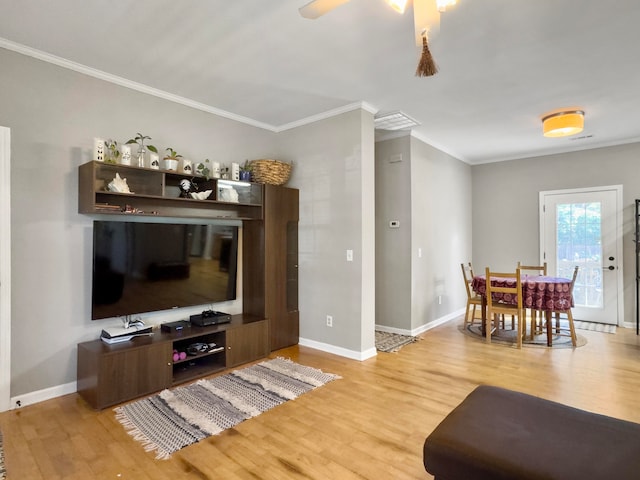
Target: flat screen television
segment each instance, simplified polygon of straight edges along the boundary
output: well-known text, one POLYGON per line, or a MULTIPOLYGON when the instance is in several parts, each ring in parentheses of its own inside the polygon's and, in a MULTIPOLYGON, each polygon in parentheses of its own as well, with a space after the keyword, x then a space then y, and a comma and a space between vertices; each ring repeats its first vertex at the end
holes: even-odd
POLYGON ((236 299, 237 256, 238 252, 238 227, 227 225, 175 223, 154 223, 95 220, 93 224, 92 320, 138 314, 175 308, 211 304, 236 299))

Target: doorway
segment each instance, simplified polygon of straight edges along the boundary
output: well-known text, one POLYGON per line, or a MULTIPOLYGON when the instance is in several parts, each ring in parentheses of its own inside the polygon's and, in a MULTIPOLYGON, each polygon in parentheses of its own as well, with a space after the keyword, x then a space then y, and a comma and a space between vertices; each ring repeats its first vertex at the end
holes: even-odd
POLYGON ((11 293, 11 251, 10 244, 11 234, 10 183, 10 129, 0 126, 0 412, 8 410, 10 406, 11 351, 11 305, 10 301, 11 293))
POLYGON ((575 306, 572 310, 575 320, 620 325, 623 312, 622 231, 622 185, 591 188, 540 192, 540 233, 541 259, 547 262, 549 275, 570 278, 576 265, 580 268, 573 290, 575 306))

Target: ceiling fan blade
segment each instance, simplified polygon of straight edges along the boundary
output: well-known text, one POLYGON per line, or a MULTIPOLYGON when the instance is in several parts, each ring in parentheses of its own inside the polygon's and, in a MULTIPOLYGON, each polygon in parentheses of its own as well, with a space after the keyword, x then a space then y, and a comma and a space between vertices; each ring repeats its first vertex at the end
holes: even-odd
POLYGON ((298 9, 302 17, 310 19, 315 19, 321 16, 339 6, 349 1, 350 0, 314 0, 305 5, 298 9))
POLYGON ((440 13, 437 7, 436 0, 413 0, 415 39, 417 46, 422 46, 422 32, 426 29, 431 37, 438 33, 440 25, 440 13))

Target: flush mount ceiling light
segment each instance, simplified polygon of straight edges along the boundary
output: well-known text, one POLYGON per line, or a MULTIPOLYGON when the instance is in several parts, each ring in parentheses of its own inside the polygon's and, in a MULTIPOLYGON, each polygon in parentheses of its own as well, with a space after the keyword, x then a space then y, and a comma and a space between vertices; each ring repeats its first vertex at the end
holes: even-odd
POLYGON ((570 110, 568 111, 562 111, 546 115, 542 118, 543 126, 543 135, 546 137, 564 137, 574 135, 583 131, 584 127, 584 111, 580 110, 570 110))
POLYGON ((402 112, 398 111, 379 115, 376 115, 374 119, 375 129, 389 130, 393 131, 407 129, 420 125, 420 123, 402 112))

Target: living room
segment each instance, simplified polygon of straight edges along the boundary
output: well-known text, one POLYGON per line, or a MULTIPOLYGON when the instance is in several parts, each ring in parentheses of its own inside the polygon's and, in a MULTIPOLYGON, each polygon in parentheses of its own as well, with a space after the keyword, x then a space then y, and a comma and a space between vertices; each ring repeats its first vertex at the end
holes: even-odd
MULTIPOLYGON (((366 370, 375 360, 374 332, 376 325, 416 336, 459 318, 466 301, 458 263, 473 259, 475 266, 510 267, 518 261, 539 259, 538 198, 539 191, 604 185, 623 185, 624 325, 631 326, 635 317, 635 279, 633 229, 633 199, 640 197, 637 161, 640 151, 639 136, 618 145, 472 165, 430 145, 416 136, 407 135, 375 141, 375 111, 362 101, 279 132, 223 114, 175 102, 175 98, 117 83, 71 64, 38 57, 35 51, 4 43, 0 50, 0 125, 10 129, 11 267, 11 300, 10 323, 11 365, 7 409, 73 394, 76 387, 76 344, 97 338, 106 321, 89 321, 91 286, 91 218, 77 213, 78 166, 90 160, 94 136, 103 136, 126 140, 142 130, 160 147, 177 147, 194 159, 217 158, 226 162, 271 157, 295 163, 289 185, 300 190, 300 351, 303 359, 323 358, 322 368, 335 371, 342 362, 356 364, 349 371, 366 370), (501 219, 485 212, 497 203, 502 209, 501 217, 510 219, 509 235, 500 234, 501 219), (345 262, 345 250, 354 250, 354 262, 345 262), (389 220, 400 220, 399 230, 388 229, 389 220), (333 328, 326 327, 325 315, 334 317, 333 328), (387 161, 401 153, 402 162, 387 161)), ((148 316, 150 324, 176 319, 175 312, 148 316)), ((233 314, 242 311, 241 301, 216 306, 233 314)), ((620 406, 621 415, 629 417, 628 408, 620 406)), ((198 310, 179 312, 178 318, 198 310)), ((541 136, 536 118, 535 134, 541 136)), ((421 359, 412 358, 417 369, 421 359)))

